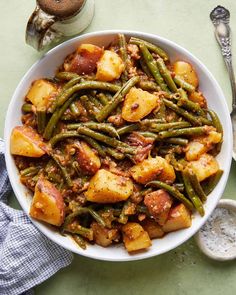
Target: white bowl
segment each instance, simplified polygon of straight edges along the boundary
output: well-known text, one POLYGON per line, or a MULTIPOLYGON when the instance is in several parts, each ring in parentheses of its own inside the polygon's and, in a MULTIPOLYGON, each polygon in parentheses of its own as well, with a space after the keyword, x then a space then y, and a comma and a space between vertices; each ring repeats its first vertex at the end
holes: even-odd
POLYGON ((179 59, 187 61, 191 63, 198 73, 200 84, 200 89, 207 98, 209 107, 215 110, 218 114, 221 120, 224 131, 224 140, 221 152, 217 157, 220 166, 224 171, 222 178, 213 192, 209 195, 208 200, 205 205, 205 216, 201 217, 197 214, 195 214, 190 228, 167 234, 164 238, 153 240, 153 245, 148 250, 134 254, 128 254, 122 244, 113 247, 103 248, 97 245, 88 246, 87 250, 82 250, 73 242, 71 238, 63 236, 49 226, 35 220, 31 219, 35 226, 39 228, 42 233, 59 245, 78 254, 101 260, 116 261, 126 261, 142 259, 162 254, 175 248, 187 240, 195 234, 208 218, 216 206, 224 190, 227 181, 230 168, 232 153, 232 144, 231 123, 229 113, 224 95, 221 89, 215 79, 205 66, 195 57, 185 49, 178 45, 170 41, 155 35, 132 31, 102 31, 83 35, 70 40, 57 46, 51 50, 30 68, 24 76, 15 91, 8 108, 5 124, 5 131, 4 135, 6 144, 6 150, 5 154, 8 173, 15 194, 23 210, 28 214, 31 202, 31 198, 25 186, 20 183, 19 174, 9 149, 11 129, 17 125, 21 125, 21 108, 25 94, 33 81, 42 77, 49 77, 53 76, 58 67, 69 53, 73 52, 79 44, 84 42, 102 46, 108 46, 118 32, 121 32, 128 36, 135 36, 157 44, 167 51, 172 61, 179 59))

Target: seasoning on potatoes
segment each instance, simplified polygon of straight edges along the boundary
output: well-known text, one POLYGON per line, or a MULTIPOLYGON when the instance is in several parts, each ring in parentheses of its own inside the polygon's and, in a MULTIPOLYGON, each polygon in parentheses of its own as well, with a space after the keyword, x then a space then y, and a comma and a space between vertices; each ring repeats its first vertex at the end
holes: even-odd
POLYGON ((30 216, 38 220, 44 221, 55 226, 59 226, 63 223, 64 219, 65 212, 64 205, 64 201, 62 196, 59 190, 50 182, 44 178, 40 177, 36 185, 34 194, 30 209, 30 216))
POLYGON ((133 192, 133 184, 131 180, 122 176, 117 175, 111 172, 104 169, 100 169, 92 178, 90 181, 88 189, 85 194, 88 201, 100 203, 114 203, 126 200, 133 192))
POLYGON ((132 222, 128 222, 122 227, 123 239, 124 244, 128 252, 136 251, 138 250, 145 249, 151 246, 152 243, 148 234, 139 223, 132 222))
POLYGON ((194 86, 195 88, 199 86, 198 85, 199 83, 197 74, 191 64, 184 61, 176 61, 173 65, 173 69, 176 75, 177 75, 181 77, 187 82, 194 86))
POLYGON ((33 128, 26 126, 16 126, 12 131, 10 142, 10 146, 11 154, 16 155, 18 155, 28 157, 40 157, 44 155, 46 146, 43 141, 41 137, 33 128))
POLYGON ((153 109, 156 109, 157 112, 160 104, 160 102, 157 96, 141 89, 140 88, 132 87, 131 89, 126 96, 122 110, 122 118, 129 122, 137 122, 152 112, 153 109))
POLYGON ((149 158, 144 160, 136 165, 132 167, 131 166, 130 172, 135 181, 139 182, 137 183, 145 184, 153 180, 159 180, 170 183, 173 183, 175 179, 175 175, 174 168, 163 158, 158 156, 154 158, 150 157, 149 158))

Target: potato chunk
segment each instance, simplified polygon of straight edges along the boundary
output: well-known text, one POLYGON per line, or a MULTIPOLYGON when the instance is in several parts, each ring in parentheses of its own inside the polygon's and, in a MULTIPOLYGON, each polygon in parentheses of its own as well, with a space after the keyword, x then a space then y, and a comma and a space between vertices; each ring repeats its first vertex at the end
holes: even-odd
POLYGON ((142 223, 142 227, 143 227, 145 231, 147 231, 148 234, 151 239, 158 238, 159 238, 163 237, 165 233, 164 232, 162 228, 157 222, 152 219, 146 218, 142 223))
POLYGON ((150 157, 132 167, 131 166, 130 172, 135 181, 142 184, 145 184, 153 180, 158 180, 170 183, 173 183, 175 179, 175 175, 174 168, 163 158, 158 156, 154 158, 150 157))
POLYGON ((122 110, 122 118, 129 122, 136 122, 140 120, 152 112, 152 110, 158 107, 160 103, 159 98, 155 95, 141 89, 140 88, 132 87, 126 96, 122 110))
POLYGON ((212 175, 216 173, 219 170, 219 166, 217 160, 212 156, 208 154, 202 154, 199 159, 195 161, 192 161, 187 164, 187 167, 193 170, 193 171, 196 175, 199 181, 200 182, 212 175))
POLYGON ((114 240, 115 241, 118 242, 120 238, 120 233, 119 235, 118 229, 114 229, 114 228, 111 229, 103 227, 96 222, 91 223, 91 227, 93 231, 95 243, 103 247, 106 247, 112 244, 114 240))
POLYGON ((50 97, 57 89, 54 84, 48 81, 43 79, 39 79, 39 80, 34 81, 26 96, 28 100, 30 100, 34 106, 38 109, 47 108, 47 105, 48 107, 50 97))
POLYGON ((82 142, 78 145, 77 146, 77 160, 82 170, 88 174, 91 175, 95 174, 99 169, 101 167, 101 163, 99 158, 86 142, 82 142))
POLYGON ((43 178, 39 178, 35 188, 35 192, 30 209, 30 216, 38 220, 44 221, 50 224, 54 225, 59 226, 63 223, 65 214, 63 198, 61 194, 52 183, 47 180, 43 178))
POLYGON ((122 60, 117 53, 114 52, 109 50, 105 50, 102 56, 98 62, 97 64, 97 68, 96 79, 102 81, 111 81, 119 78, 124 69, 124 64, 122 60))
POLYGON ((207 106, 206 98, 205 98, 201 92, 197 91, 193 92, 192 91, 189 95, 189 99, 194 102, 199 104, 202 108, 206 108, 207 106))
POLYGON ((133 191, 133 182, 129 179, 122 176, 119 176, 108 171, 104 169, 100 169, 92 178, 90 181, 88 189, 85 195, 89 201, 100 203, 113 203, 123 201, 127 199, 131 195, 133 191))
POLYGON ((145 249, 151 246, 152 243, 148 234, 143 228, 140 224, 133 222, 129 222, 122 227, 123 240, 125 247, 129 253, 130 252, 145 249))
POLYGON ((16 126, 12 131, 11 135, 10 144, 10 148, 11 154, 16 155, 18 155, 30 157, 40 157, 45 154, 45 145, 43 142, 42 138, 37 134, 35 130, 30 127, 26 126, 16 126))
POLYGON ((83 74, 91 74, 96 69, 98 60, 100 59, 103 53, 103 49, 99 47, 92 44, 81 44, 78 48, 76 53, 75 53, 71 55, 66 59, 64 63, 64 67, 66 71, 74 72, 80 75, 83 74))
POLYGON ((163 226, 162 228, 164 232, 170 232, 175 231, 181 229, 190 227, 192 222, 191 219, 191 215, 189 211, 184 205, 185 204, 181 204, 171 209, 169 216, 166 222, 163 226))
POLYGON ((181 77, 187 82, 189 83, 195 87, 197 87, 199 83, 197 74, 196 73, 191 64, 188 63, 184 61, 178 61, 173 64, 173 69, 176 75, 177 75, 181 77))
POLYGON ((148 209, 149 213, 154 217, 155 221, 162 225, 165 223, 168 217, 169 212, 172 205, 173 201, 169 194, 164 190, 160 189, 152 192, 144 196, 144 203, 148 209))
POLYGON ((186 159, 189 161, 195 160, 199 159, 200 156, 213 148, 215 143, 216 144, 219 143, 222 139, 222 134, 215 131, 210 131, 208 135, 204 136, 200 136, 195 139, 188 144, 186 150, 186 159))

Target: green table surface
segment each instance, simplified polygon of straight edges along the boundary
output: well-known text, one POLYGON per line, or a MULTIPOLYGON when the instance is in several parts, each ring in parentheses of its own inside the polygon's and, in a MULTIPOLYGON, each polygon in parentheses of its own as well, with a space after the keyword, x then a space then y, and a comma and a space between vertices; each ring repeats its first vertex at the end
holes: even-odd
MULTIPOLYGON (((52 295, 73 294, 150 294, 169 295, 176 294, 227 295, 236 294, 236 261, 220 263, 209 259, 200 252, 193 238, 192 239, 183 245, 170 252, 160 256, 141 261, 119 263, 98 261, 75 255, 72 264, 35 288, 36 294, 52 295)), ((137 30, 157 34, 176 42, 187 49, 200 59, 213 74, 224 91, 229 107, 231 103, 231 90, 226 70, 213 34, 213 27, 209 19, 209 12, 220 2, 213 0, 151 0, 119 0, 115 1, 95 0, 95 15, 93 21, 85 32, 92 32, 97 30, 114 29, 124 29, 137 30)), ((24 39, 25 28, 28 19, 35 6, 35 0, 17 0, 5 1, 1 0, 0 5, 1 16, 0 21, 1 26, 0 35, 1 44, 0 49, 0 60, 1 64, 0 79, 0 106, 2 115, 0 117, 0 136, 3 136, 4 119, 8 105, 15 88, 24 74, 33 63, 41 57, 43 53, 38 53, 33 49, 25 44, 24 39)), ((223 197, 235 199, 236 188, 235 184, 236 174, 236 164, 232 163, 230 175, 223 197)), ((228 8, 231 12, 231 26, 234 37, 236 35, 236 0, 221 0, 220 4, 228 8)), ((15 207, 19 207, 13 195, 10 203, 15 207)), ((236 57, 236 40, 234 40, 233 51, 236 57)))

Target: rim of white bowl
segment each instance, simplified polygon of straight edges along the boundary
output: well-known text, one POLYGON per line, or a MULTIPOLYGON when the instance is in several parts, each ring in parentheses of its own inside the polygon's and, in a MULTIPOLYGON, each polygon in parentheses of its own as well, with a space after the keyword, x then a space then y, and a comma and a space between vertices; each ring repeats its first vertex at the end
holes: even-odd
MULTIPOLYGON (((235 249, 235 253, 230 256, 225 256, 224 254, 220 255, 220 253, 215 253, 208 248, 205 243, 204 239, 203 239, 201 234, 200 231, 198 231, 195 236, 195 241, 196 239, 197 244, 202 252, 207 256, 212 259, 219 261, 228 261, 236 259, 236 251, 235 249)), ((223 208, 234 211, 236 214, 236 200, 230 199, 221 199, 216 207, 217 208, 223 208)))
MULTIPOLYGON (((143 252, 142 254, 136 255, 130 255, 130 256, 121 258, 117 257, 105 257, 99 254, 91 255, 85 250, 76 252, 74 248, 59 241, 56 238, 53 234, 48 235, 45 225, 38 222, 30 217, 27 209, 21 201, 22 197, 18 192, 17 185, 11 181, 11 176, 14 172, 8 160, 11 156, 9 150, 8 122, 10 121, 9 114, 17 98, 16 95, 28 73, 37 67, 37 66, 45 56, 51 55, 56 51, 60 49, 61 50, 76 41, 79 41, 89 37, 103 36, 121 33, 129 35, 133 35, 142 38, 153 38, 164 43, 173 48, 176 48, 184 54, 184 55, 198 63, 211 80, 215 88, 222 98, 221 103, 226 111, 227 121, 229 126, 232 130, 231 122, 228 108, 224 94, 218 83, 212 74, 200 60, 187 50, 174 42, 162 37, 158 35, 132 30, 121 30, 118 29, 114 30, 104 30, 80 35, 64 42, 58 45, 50 50, 31 66, 22 78, 15 90, 10 101, 6 115, 4 131, 4 139, 6 144, 5 149, 5 157, 8 174, 14 192, 22 208, 36 227, 46 236, 55 243, 72 252, 83 256, 98 260, 120 262, 146 259, 152 257, 163 254, 177 247, 185 242, 193 236, 200 229, 212 212, 210 212, 203 217, 199 223, 198 227, 189 231, 184 238, 175 243, 170 245, 158 253, 143 252)), ((222 195, 228 179, 232 157, 231 156, 227 168, 224 172, 225 181, 219 190, 219 195, 215 202, 214 209, 222 195)), ((228 150, 228 154, 232 154, 233 141, 232 140, 232 132, 229 135, 229 142, 227 142, 228 150)))

